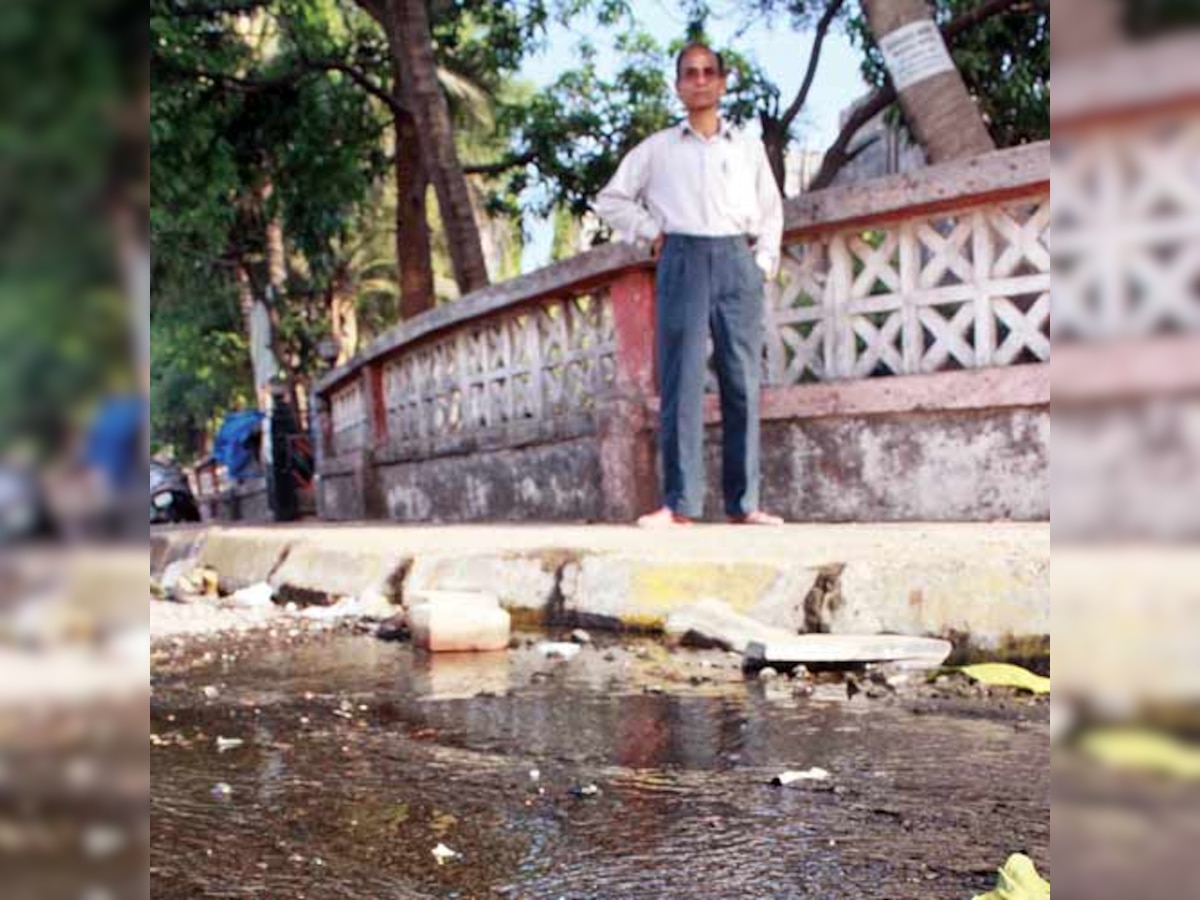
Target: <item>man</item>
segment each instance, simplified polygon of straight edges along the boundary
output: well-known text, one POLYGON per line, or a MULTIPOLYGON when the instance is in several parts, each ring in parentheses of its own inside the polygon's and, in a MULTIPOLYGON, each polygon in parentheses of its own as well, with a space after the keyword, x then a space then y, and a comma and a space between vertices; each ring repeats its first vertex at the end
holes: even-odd
POLYGON ((782 233, 782 204, 762 144, 735 131, 720 117, 719 106, 726 89, 727 73, 721 55, 698 42, 685 47, 676 58, 676 91, 688 113, 685 122, 654 134, 631 151, 597 199, 595 210, 609 225, 628 239, 650 241, 657 268, 657 353, 661 401, 660 444, 662 458, 664 506, 637 521, 643 528, 687 525, 702 514, 705 490, 703 407, 708 337, 711 333, 720 394, 723 429, 722 482, 726 515, 732 523, 760 525, 782 525, 782 520, 759 509, 759 397, 763 335, 763 278, 776 276, 782 233))

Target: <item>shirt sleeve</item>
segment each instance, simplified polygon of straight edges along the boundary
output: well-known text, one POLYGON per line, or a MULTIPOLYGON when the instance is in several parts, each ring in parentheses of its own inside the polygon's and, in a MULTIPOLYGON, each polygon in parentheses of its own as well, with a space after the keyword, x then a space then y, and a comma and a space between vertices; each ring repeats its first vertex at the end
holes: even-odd
POLYGON ((775 278, 779 271, 783 225, 783 211, 781 195, 770 166, 764 146, 760 142, 757 149, 756 186, 759 214, 759 226, 756 248, 756 262, 769 280, 775 278))
POLYGON ((663 229, 646 207, 644 201, 644 192, 648 183, 650 171, 650 147, 646 141, 633 149, 622 161, 610 182, 598 193, 594 208, 596 214, 620 235, 628 241, 644 240, 651 241, 657 238, 663 229))

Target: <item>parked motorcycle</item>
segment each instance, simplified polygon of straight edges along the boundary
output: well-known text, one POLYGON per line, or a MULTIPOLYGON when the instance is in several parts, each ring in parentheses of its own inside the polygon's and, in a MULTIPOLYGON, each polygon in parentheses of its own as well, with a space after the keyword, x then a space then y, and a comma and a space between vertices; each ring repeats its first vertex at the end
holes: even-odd
POLYGON ((0 547, 28 540, 48 539, 56 536, 57 531, 37 477, 33 472, 24 468, 0 464, 0 547))
POLYGON ((151 460, 149 473, 150 483, 150 524, 163 524, 202 521, 199 507, 184 472, 177 465, 151 460))

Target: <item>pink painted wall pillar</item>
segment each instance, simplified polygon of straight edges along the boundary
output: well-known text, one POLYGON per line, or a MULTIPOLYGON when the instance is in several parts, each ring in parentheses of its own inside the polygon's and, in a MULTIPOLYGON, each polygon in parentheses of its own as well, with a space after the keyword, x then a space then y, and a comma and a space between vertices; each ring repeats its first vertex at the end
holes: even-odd
POLYGON ((599 405, 598 420, 604 518, 609 521, 629 521, 657 506, 659 499, 651 402, 656 394, 655 358, 655 277, 651 268, 635 268, 624 271, 609 287, 617 345, 617 392, 599 405))
POLYGON ((386 498, 383 493, 375 460, 377 449, 387 441, 386 399, 384 395, 382 366, 377 363, 368 363, 361 373, 362 383, 365 433, 358 463, 357 477, 362 503, 363 517, 369 519, 384 519, 388 514, 386 498))

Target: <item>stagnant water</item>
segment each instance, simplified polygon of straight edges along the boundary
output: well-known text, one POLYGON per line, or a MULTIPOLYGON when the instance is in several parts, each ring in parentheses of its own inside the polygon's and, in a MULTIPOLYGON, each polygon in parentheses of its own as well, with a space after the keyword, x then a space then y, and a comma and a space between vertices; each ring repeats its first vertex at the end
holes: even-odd
POLYGON ((1044 871, 1049 871, 1049 780, 1045 715, 992 715, 986 706, 913 709, 915 703, 847 700, 842 686, 822 686, 813 697, 793 699, 790 686, 742 683, 721 654, 669 663, 706 666, 718 682, 647 690, 645 667, 619 647, 608 661, 593 647, 569 663, 547 661, 531 649, 481 657, 434 658, 366 637, 341 637, 321 643, 259 652, 156 678, 153 704, 151 890, 155 898, 643 897, 966 898, 994 886, 994 870, 1012 851, 1028 851, 1044 871), (768 783, 781 769, 827 768, 830 779, 781 789, 768 783), (441 843, 461 855, 441 865, 431 851, 441 843), (243 739, 242 747, 218 752, 216 737, 243 739), (596 796, 575 797, 572 788, 597 785, 596 796))

